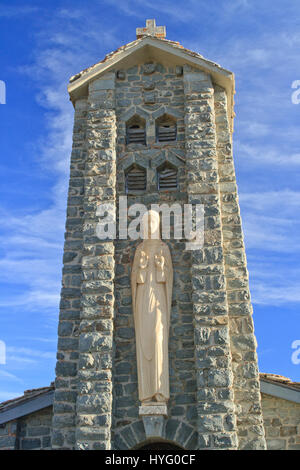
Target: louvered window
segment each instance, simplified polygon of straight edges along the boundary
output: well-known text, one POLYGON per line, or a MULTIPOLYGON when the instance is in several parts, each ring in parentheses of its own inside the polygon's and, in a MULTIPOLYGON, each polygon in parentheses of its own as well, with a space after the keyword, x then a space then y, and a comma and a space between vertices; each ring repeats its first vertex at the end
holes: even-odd
POLYGON ((146 136, 145 127, 140 124, 133 124, 127 127, 127 144, 129 144, 133 143, 146 145, 146 136))
POLYGON ((146 190, 146 170, 136 165, 135 165, 127 172, 126 177, 126 192, 133 191, 139 191, 146 190))
POLYGON ((176 119, 170 116, 165 114, 157 120, 156 125, 156 140, 159 142, 164 142, 175 141, 177 137, 177 128, 176 119))
POLYGON ((178 185, 177 176, 177 170, 174 168, 167 166, 165 166, 159 170, 158 171, 158 189, 161 190, 177 189, 178 185))

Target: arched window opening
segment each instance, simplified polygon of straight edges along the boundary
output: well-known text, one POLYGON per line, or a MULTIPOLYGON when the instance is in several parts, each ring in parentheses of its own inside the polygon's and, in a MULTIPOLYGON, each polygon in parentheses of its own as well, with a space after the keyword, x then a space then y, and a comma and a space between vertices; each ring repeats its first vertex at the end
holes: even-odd
POLYGON ((173 117, 165 114, 161 118, 157 119, 156 124, 156 138, 157 142, 165 142, 176 141, 177 137, 177 126, 176 119, 173 117))
POLYGON ((178 187, 178 172, 176 168, 171 165, 167 162, 157 170, 158 189, 161 190, 170 190, 177 189, 178 187))
POLYGON ((137 449, 140 450, 183 450, 182 448, 175 444, 169 442, 163 441, 153 441, 155 442, 150 442, 146 443, 137 449))
POLYGON ((134 164, 126 173, 126 191, 127 193, 131 191, 145 191, 146 189, 147 182, 146 177, 146 171, 144 168, 137 166, 139 165, 134 164))
POLYGON ((146 145, 146 137, 145 120, 140 117, 136 115, 127 122, 126 127, 126 141, 127 145, 130 144, 139 144, 146 145))

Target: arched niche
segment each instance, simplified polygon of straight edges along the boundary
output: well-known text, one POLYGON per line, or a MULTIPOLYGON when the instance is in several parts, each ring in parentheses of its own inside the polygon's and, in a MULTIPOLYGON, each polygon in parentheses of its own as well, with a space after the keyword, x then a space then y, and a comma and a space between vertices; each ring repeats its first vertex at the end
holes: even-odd
POLYGON ((135 448, 135 450, 172 450, 176 451, 183 450, 183 448, 176 444, 175 443, 162 440, 161 441, 157 440, 155 441, 151 441, 145 442, 141 445, 140 446, 135 448))

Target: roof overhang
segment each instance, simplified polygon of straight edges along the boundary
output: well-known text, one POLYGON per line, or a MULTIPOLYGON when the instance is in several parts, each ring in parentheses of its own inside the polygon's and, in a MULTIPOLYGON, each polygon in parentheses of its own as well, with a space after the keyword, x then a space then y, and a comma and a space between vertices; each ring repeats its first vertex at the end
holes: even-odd
POLYGON ((261 393, 263 393, 274 397, 279 398, 296 403, 300 403, 300 389, 293 388, 292 383, 290 387, 289 385, 277 384, 273 382, 270 382, 266 380, 260 379, 260 387, 261 393))
POLYGON ((21 417, 35 412, 53 405, 54 389, 49 391, 30 398, 21 403, 11 405, 0 412, 0 425, 16 419, 21 417))
POLYGON ((68 91, 73 104, 80 98, 88 96, 88 87, 89 83, 115 68, 127 68, 146 61, 157 61, 170 66, 182 65, 190 65, 201 71, 210 75, 213 83, 222 87, 226 90, 228 99, 228 115, 230 120, 231 128, 233 130, 234 106, 234 97, 235 89, 234 74, 215 63, 204 58, 198 54, 173 44, 169 41, 162 40, 154 37, 145 37, 119 49, 115 53, 109 54, 105 60, 91 67, 72 78, 68 86, 68 91))

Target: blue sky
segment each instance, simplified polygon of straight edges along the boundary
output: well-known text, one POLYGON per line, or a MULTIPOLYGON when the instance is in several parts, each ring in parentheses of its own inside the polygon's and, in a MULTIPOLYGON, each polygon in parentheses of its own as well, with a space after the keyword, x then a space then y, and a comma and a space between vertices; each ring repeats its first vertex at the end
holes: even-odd
POLYGON ((260 371, 285 375, 300 382, 300 364, 292 364, 292 343, 300 338, 300 241, 299 237, 300 187, 300 105, 292 104, 292 82, 300 79, 300 17, 298 1, 243 0, 186 1, 152 0, 34 1, 0 0, 0 79, 6 83, 6 105, 0 105, 1 172, 0 189, 0 340, 7 344, 7 363, 0 365, 0 402, 23 393, 24 389, 48 385, 54 379, 55 357, 66 199, 71 144, 73 109, 68 99, 67 86, 69 77, 100 60, 109 52, 135 39, 135 27, 144 26, 146 18, 156 18, 157 25, 167 25, 167 39, 174 40, 233 71, 236 77, 234 151, 250 278, 260 371))

